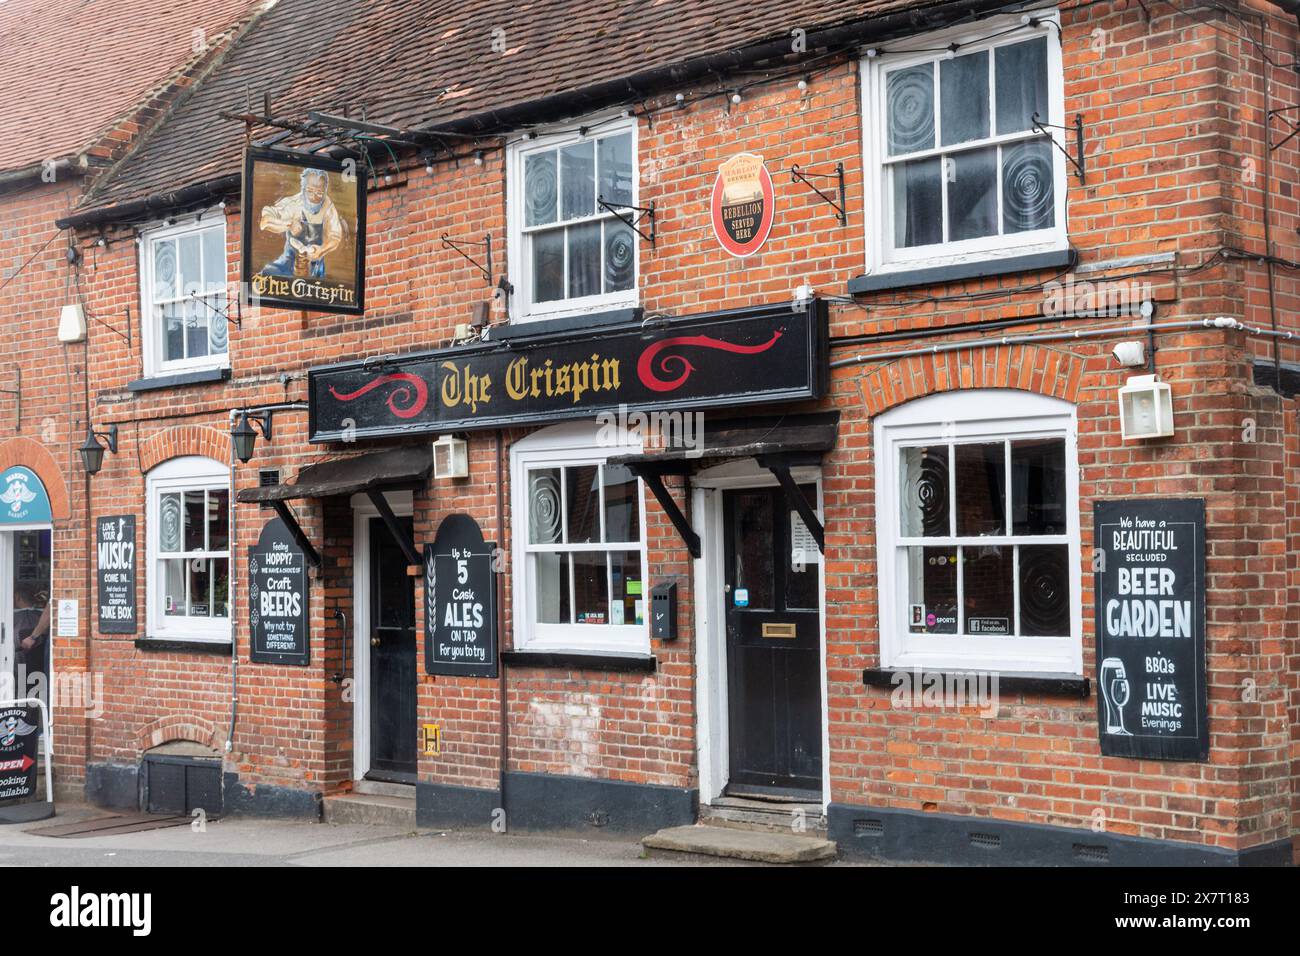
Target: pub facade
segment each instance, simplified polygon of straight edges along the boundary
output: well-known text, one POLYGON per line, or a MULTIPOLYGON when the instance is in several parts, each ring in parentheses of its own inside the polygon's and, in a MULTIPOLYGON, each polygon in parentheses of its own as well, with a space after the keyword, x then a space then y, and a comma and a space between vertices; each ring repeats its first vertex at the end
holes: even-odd
POLYGON ((137 537, 132 628, 93 627, 86 651, 109 689, 104 716, 88 723, 84 768, 87 797, 104 805, 319 817, 367 795, 412 801, 420 826, 642 833, 704 820, 825 831, 844 855, 911 861, 1229 865, 1291 862, 1297 815, 1296 453, 1294 310, 1292 207, 1274 194, 1298 147, 1256 124, 1297 87, 1284 70, 1258 85, 1266 62, 1232 24, 1247 16, 1279 47, 1293 42, 1296 24, 1276 5, 1243 5, 1240 11, 994 4, 822 4, 805 26, 757 3, 681 53, 680 26, 628 4, 612 38, 531 18, 489 25, 472 2, 452 18, 483 38, 481 56, 434 48, 425 30, 389 11, 350 21, 350 42, 386 53, 387 70, 322 90, 303 62, 250 98, 247 86, 290 41, 329 47, 319 3, 281 0, 60 225, 106 242, 84 287, 88 310, 139 323, 131 341, 90 330, 92 425, 118 437, 88 484, 94 559, 130 523, 137 537), (1269 149, 1268 174, 1223 159, 1225 135, 1248 157, 1269 149), (598 64, 543 65, 586 46, 610 46, 598 64), (412 94, 429 61, 437 95, 412 94))

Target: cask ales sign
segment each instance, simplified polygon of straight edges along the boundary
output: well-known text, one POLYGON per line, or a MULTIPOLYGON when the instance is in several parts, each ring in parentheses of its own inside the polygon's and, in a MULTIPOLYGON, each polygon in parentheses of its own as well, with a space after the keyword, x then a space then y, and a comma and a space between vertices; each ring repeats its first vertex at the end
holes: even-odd
POLYGON ((257 545, 248 554, 250 631, 251 637, 250 659, 255 662, 306 666, 310 662, 308 581, 305 556, 278 516, 263 527, 257 545))
POLYGON ((493 566, 494 546, 484 542, 480 528, 469 515, 453 514, 443 520, 433 542, 425 551, 425 661, 427 673, 456 676, 497 677, 496 613, 497 609, 496 577, 493 566))
POLYGON ((1097 502, 1093 511, 1097 553, 1094 602, 1096 606, 1098 713, 1101 752, 1106 755, 1165 760, 1204 760, 1209 746, 1205 678, 1205 513, 1203 499, 1135 499, 1097 502))
POLYGON ((394 358, 384 362, 351 362, 311 369, 309 373, 310 431, 314 443, 407 434, 436 433, 583 417, 624 407, 647 411, 799 400, 820 397, 825 377, 825 302, 814 301, 794 308, 787 304, 695 316, 645 330, 640 323, 527 340, 455 348, 394 358))
POLYGON ((100 516, 96 521, 96 561, 98 588, 98 626, 101 633, 133 634, 137 631, 136 614, 136 527, 134 515, 100 516))

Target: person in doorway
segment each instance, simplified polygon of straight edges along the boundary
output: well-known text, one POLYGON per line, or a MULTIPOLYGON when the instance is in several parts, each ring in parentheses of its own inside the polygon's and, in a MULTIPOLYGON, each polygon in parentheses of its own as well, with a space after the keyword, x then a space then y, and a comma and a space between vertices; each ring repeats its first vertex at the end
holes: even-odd
POLYGON ((21 695, 26 695, 36 674, 42 675, 36 681, 36 692, 45 686, 48 673, 50 627, 50 607, 48 594, 41 590, 19 586, 15 591, 14 599, 15 663, 16 690, 21 695))

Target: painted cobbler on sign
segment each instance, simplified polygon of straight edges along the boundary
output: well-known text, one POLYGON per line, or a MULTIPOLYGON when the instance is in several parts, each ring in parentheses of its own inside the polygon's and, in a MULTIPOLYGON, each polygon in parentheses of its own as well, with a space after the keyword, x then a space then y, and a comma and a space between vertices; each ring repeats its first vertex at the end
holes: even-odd
POLYGON ((249 295, 263 305, 322 312, 361 313, 364 300, 365 175, 353 160, 334 161, 255 149, 247 151, 244 173, 244 223, 242 277, 249 295))
POLYGON ((773 223, 775 208, 773 184, 761 155, 741 152, 722 163, 714 185, 710 205, 711 218, 715 234, 723 249, 735 257, 747 257, 760 249, 766 240, 773 223))

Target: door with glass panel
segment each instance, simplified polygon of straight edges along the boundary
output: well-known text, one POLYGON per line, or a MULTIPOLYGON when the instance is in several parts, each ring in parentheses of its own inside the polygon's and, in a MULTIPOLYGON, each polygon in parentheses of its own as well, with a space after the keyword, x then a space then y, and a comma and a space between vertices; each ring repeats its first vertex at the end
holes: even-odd
POLYGON ((37 697, 50 704, 51 644, 53 633, 53 611, 51 604, 51 531, 47 529, 0 531, 0 699, 37 697))
MULTIPOLYGON (((723 498, 728 694, 729 783, 727 793, 818 798, 822 784, 819 576, 820 553, 782 489, 775 487, 724 491, 723 498)), ((800 490, 815 509, 817 501, 816 485, 802 485, 800 490)))

